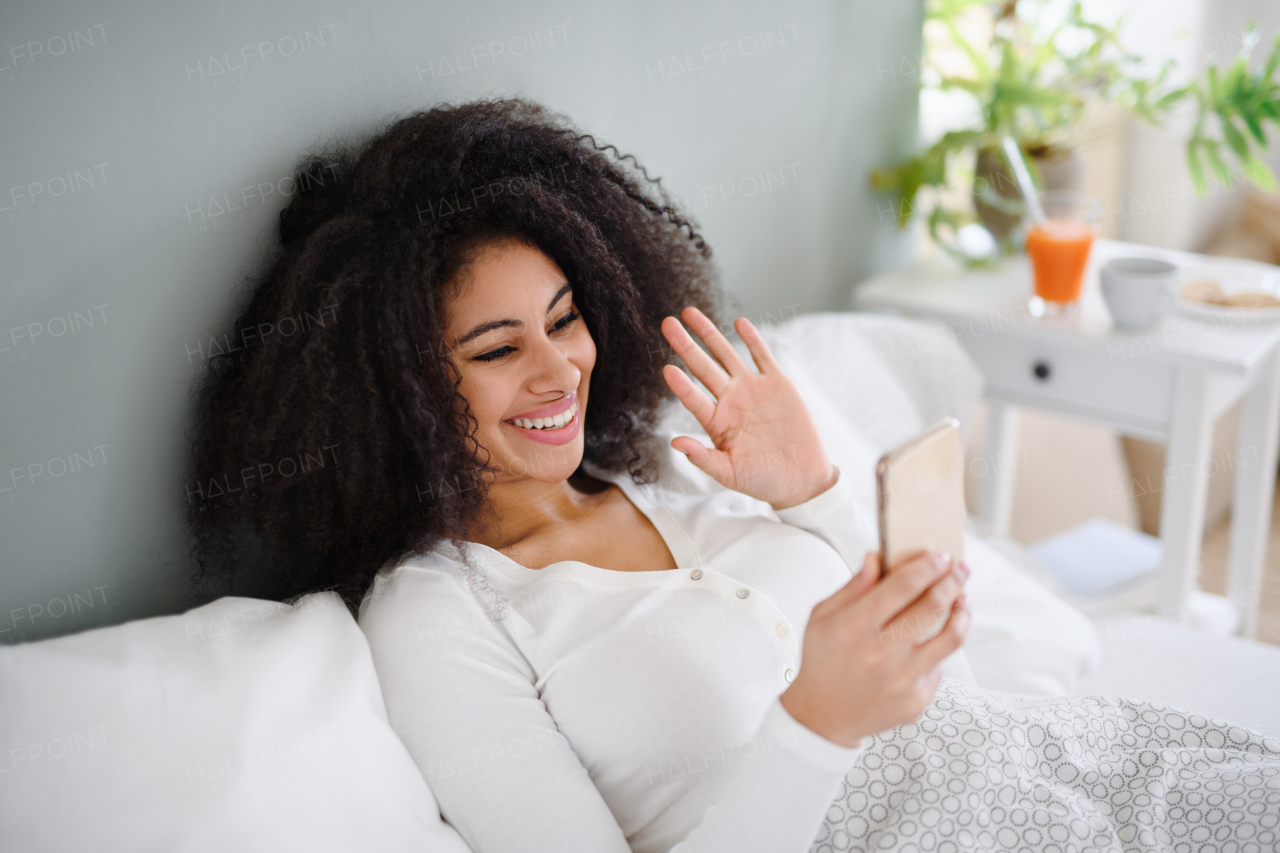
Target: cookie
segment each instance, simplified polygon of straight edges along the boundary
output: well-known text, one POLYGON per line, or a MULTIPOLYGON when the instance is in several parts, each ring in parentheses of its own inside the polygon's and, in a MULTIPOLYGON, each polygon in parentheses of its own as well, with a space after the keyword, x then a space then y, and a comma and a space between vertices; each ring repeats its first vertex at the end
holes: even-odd
POLYGON ((1280 307, 1280 299, 1268 294, 1246 292, 1227 295, 1224 304, 1232 307, 1255 308, 1269 308, 1280 307))
POLYGON ((1182 298, 1191 301, 1213 304, 1226 304, 1226 297, 1220 285, 1216 281, 1209 279, 1194 279, 1188 281, 1182 286, 1181 293, 1182 298))

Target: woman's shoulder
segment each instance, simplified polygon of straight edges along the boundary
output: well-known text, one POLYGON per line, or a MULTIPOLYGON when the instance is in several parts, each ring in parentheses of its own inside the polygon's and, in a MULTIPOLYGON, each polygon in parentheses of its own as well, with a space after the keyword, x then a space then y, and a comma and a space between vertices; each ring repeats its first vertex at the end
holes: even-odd
POLYGON ((366 592, 359 609, 358 622, 362 627, 408 619, 418 620, 454 615, 484 614, 486 618, 499 618, 503 597, 498 587, 499 580, 486 571, 482 559, 464 550, 466 544, 446 540, 428 552, 411 556, 377 576, 366 592))
POLYGON ((366 639, 384 691, 423 682, 433 683, 461 672, 475 675, 478 669, 505 673, 527 680, 531 677, 518 647, 501 621, 506 617, 506 593, 484 578, 469 583, 467 562, 455 556, 456 549, 440 548, 406 559, 376 579, 360 604, 357 622, 366 639))

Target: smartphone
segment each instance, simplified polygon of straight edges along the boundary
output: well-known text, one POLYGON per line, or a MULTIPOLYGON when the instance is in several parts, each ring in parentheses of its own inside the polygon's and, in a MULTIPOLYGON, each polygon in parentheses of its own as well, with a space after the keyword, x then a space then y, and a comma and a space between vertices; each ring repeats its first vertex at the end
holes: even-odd
POLYGON ((963 559, 965 521, 963 443, 959 422, 953 418, 946 418, 917 436, 882 456, 877 467, 878 515, 882 575, 886 575, 903 559, 923 551, 946 552, 957 561, 963 559))

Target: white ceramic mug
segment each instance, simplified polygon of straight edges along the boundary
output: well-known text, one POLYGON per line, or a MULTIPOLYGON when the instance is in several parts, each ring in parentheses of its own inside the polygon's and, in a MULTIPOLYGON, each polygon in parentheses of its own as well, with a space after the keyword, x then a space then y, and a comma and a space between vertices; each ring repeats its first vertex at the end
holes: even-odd
POLYGON ((1103 297, 1116 325, 1131 328, 1147 328, 1155 325, 1175 310, 1179 296, 1178 270, 1175 264, 1160 259, 1131 257, 1113 259, 1104 264, 1100 271, 1100 280, 1103 297))

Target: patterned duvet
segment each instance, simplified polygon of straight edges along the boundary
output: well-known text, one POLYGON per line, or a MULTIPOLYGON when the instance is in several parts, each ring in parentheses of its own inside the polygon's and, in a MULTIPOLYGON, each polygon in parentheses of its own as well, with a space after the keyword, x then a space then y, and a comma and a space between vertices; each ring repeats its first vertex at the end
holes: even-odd
POLYGON ((1229 724, 1155 704, 1102 697, 1019 699, 996 696, 952 679, 943 679, 935 699, 917 722, 876 735, 848 773, 812 848, 812 853, 873 850, 888 853, 924 851, 1033 851, 1037 853, 1084 853, 1088 851, 1174 851, 1178 853, 1266 853, 1280 849, 1280 741, 1229 724))

